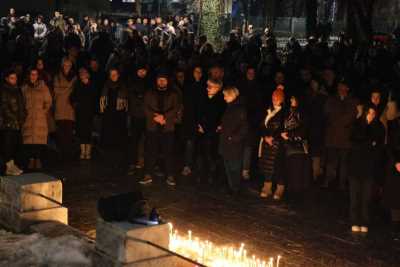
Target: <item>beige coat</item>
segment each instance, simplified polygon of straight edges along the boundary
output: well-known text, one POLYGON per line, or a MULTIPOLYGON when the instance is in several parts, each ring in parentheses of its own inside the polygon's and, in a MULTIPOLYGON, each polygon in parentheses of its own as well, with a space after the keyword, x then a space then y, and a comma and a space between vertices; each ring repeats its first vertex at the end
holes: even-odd
POLYGON ((22 91, 25 99, 27 115, 22 131, 23 139, 23 144, 47 144, 48 130, 47 115, 50 108, 52 104, 52 99, 48 88, 43 81, 39 81, 33 86, 27 85, 27 84, 22 87, 22 91))
POLYGON ((54 91, 55 113, 55 120, 70 120, 75 121, 75 113, 70 101, 70 96, 76 79, 74 77, 70 82, 61 74, 57 74, 54 79, 54 91))

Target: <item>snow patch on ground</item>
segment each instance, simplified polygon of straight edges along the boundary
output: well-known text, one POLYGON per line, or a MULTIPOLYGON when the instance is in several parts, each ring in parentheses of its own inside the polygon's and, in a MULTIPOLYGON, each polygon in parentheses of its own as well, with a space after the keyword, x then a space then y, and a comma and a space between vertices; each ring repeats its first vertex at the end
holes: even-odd
POLYGON ((86 267, 91 266, 90 253, 90 248, 81 240, 76 237, 69 235, 59 237, 50 239, 39 234, 23 235, 10 233, 0 229, 0 266, 8 266, 19 267, 26 266, 67 267, 86 267))

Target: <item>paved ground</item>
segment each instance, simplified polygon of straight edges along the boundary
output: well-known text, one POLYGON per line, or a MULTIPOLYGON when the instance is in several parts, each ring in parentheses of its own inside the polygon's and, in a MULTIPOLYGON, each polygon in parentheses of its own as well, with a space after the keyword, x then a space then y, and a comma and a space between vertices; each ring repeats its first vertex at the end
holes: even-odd
MULTIPOLYGON (((161 177, 152 185, 141 188, 152 205, 157 207, 163 217, 172 222, 181 231, 191 230, 201 238, 211 240, 219 244, 239 244, 243 241, 250 251, 263 258, 279 255, 283 256, 284 266, 302 266, 306 267, 319 266, 345 267, 350 266, 377 267, 400 267, 400 241, 389 231, 388 226, 378 220, 368 236, 355 236, 350 233, 347 218, 347 200, 345 195, 327 191, 322 191, 316 188, 309 192, 305 206, 291 206, 260 200, 255 194, 247 193, 237 198, 230 197, 214 186, 196 184, 191 178, 179 178, 177 188, 168 188, 161 177)), ((108 160, 98 160, 93 162, 73 163, 65 167, 55 168, 48 172, 64 180, 64 203, 69 208, 70 224, 75 227, 91 235, 95 235, 96 202, 99 197, 132 190, 140 189, 135 177, 122 174, 118 167, 113 167, 108 160)))

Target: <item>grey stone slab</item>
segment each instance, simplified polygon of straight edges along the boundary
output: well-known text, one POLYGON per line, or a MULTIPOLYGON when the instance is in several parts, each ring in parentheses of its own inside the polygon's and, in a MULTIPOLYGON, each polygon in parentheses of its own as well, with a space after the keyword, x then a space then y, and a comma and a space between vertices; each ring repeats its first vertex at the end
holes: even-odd
POLYGON ((148 259, 136 262, 125 262, 125 263, 117 261, 109 256, 97 250, 92 256, 93 266, 100 267, 195 267, 196 265, 174 256, 164 256, 156 258, 148 259))
POLYGON ((58 207, 61 202, 62 204, 62 185, 61 181, 42 173, 35 173, 31 174, 27 174, 13 177, 2 177, 0 181, 0 204, 7 205, 20 212, 31 211, 58 207))
POLYGON ((153 226, 147 226, 132 224, 125 222, 118 222, 112 223, 106 222, 99 218, 97 222, 96 243, 96 248, 102 251, 113 259, 119 262, 137 262, 145 260, 168 256, 169 255, 165 252, 148 244, 142 242, 129 239, 130 238, 135 238, 141 240, 149 241, 167 249, 169 245, 169 228, 168 224, 165 224, 153 226))
POLYGON ((39 222, 50 221, 56 221, 64 224, 68 224, 68 209, 61 206, 54 208, 39 210, 35 211, 19 212, 11 207, 6 205, 0 205, 0 224, 7 228, 16 232, 21 232, 28 228, 31 225, 39 222))

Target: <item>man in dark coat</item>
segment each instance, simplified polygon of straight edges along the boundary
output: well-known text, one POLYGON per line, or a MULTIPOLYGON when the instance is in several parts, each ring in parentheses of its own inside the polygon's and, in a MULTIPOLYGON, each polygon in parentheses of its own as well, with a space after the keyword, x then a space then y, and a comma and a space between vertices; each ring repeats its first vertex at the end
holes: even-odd
POLYGON ((0 91, 0 126, 2 155, 3 159, 6 164, 6 175, 19 175, 24 172, 16 166, 14 161, 15 161, 17 155, 17 151, 21 143, 21 132, 26 116, 25 104, 21 90, 17 85, 18 81, 17 75, 15 71, 11 70, 5 73, 5 82, 0 91))
POLYGON ((238 193, 241 179, 241 172, 243 159, 243 155, 248 127, 247 122, 247 116, 245 107, 241 105, 239 99, 238 100, 239 93, 238 89, 234 87, 226 87, 223 92, 225 101, 228 103, 227 108, 221 120, 221 132, 219 140, 219 152, 224 161, 225 171, 227 176, 230 189, 234 194, 238 193))
POLYGON ((144 106, 144 97, 146 93, 150 88, 150 83, 149 83, 147 66, 143 65, 138 65, 136 69, 135 77, 128 80, 127 86, 128 92, 128 111, 130 118, 131 135, 130 138, 128 152, 129 174, 133 174, 136 168, 138 162, 139 148, 140 141, 144 138, 145 129, 146 122, 144 106))
POLYGON ((357 101, 349 95, 349 87, 346 81, 342 80, 338 85, 337 90, 337 95, 329 97, 325 105, 326 127, 325 145, 326 147, 326 179, 323 187, 328 187, 329 183, 339 177, 340 185, 342 189, 344 189, 347 181, 347 169, 348 155, 351 143, 350 142, 350 138, 351 128, 357 116, 357 101))
POLYGON ((165 160, 165 168, 167 175, 167 184, 174 187, 176 183, 173 173, 174 163, 173 159, 174 137, 175 127, 178 111, 180 106, 178 94, 175 91, 168 88, 168 76, 165 72, 161 72, 157 75, 156 82, 156 88, 145 93, 144 102, 144 110, 146 121, 146 133, 145 156, 145 173, 144 177, 140 182, 140 184, 148 184, 152 183, 152 172, 160 153, 161 153, 165 160))
POLYGON ((199 161, 206 165, 203 169, 205 177, 208 177, 208 180, 211 184, 216 175, 218 155, 218 139, 221 123, 221 119, 226 107, 221 90, 222 86, 222 82, 215 80, 207 80, 207 94, 200 96, 197 118, 197 130, 199 135, 198 150, 199 161))

